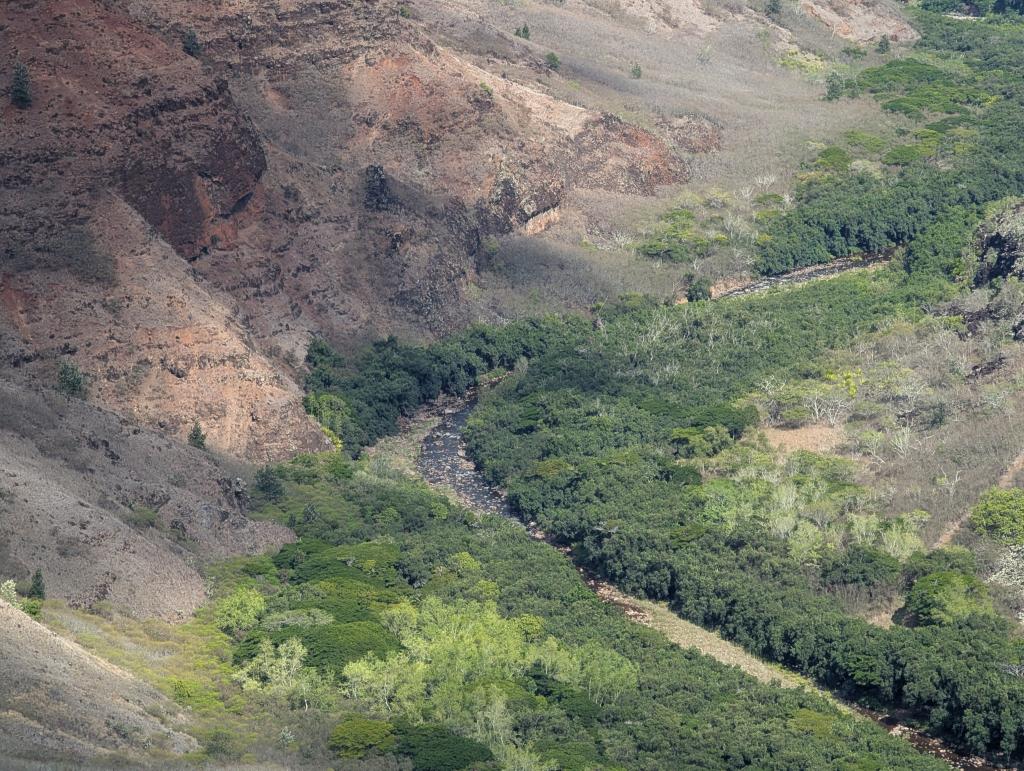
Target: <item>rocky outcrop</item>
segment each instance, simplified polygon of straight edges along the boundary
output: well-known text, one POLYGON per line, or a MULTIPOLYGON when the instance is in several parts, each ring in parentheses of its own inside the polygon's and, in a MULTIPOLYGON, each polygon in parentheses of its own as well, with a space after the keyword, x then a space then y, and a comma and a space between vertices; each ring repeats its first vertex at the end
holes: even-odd
POLYGON ((824 25, 839 37, 860 43, 878 40, 885 34, 892 42, 909 43, 918 39, 919 35, 899 11, 895 3, 890 4, 884 0, 800 0, 800 10, 824 25))
POLYGON ((998 279, 1003 279, 1013 276, 1024 281, 1024 201, 1016 200, 1004 205, 981 225, 978 232, 977 252, 979 259, 974 279, 975 286, 982 286, 998 279))

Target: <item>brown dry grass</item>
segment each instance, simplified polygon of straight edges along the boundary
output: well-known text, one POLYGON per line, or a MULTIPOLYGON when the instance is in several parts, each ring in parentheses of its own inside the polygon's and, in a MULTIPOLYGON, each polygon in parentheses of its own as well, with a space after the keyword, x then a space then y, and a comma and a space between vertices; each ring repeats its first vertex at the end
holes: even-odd
POLYGON ((822 424, 813 424, 796 428, 784 428, 766 427, 762 429, 764 436, 771 445, 778 448, 784 453, 788 453, 798 450, 805 450, 818 453, 828 452, 838 447, 844 439, 844 432, 841 426, 830 426, 822 424))

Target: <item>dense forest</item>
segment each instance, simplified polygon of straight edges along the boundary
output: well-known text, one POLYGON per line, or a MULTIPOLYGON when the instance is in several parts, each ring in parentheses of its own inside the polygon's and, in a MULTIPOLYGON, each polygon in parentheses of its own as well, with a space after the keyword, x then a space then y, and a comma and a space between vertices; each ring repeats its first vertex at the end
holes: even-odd
MULTIPOLYGON (((744 673, 668 643, 660 634, 636 625, 598 599, 564 557, 505 518, 479 518, 409 478, 363 459, 354 463, 335 453, 300 457, 261 475, 259 516, 292 525, 300 539, 273 556, 236 560, 218 571, 218 600, 206 613, 232 651, 230 676, 241 685, 249 708, 280 725, 285 744, 303 748, 309 759, 339 757, 356 768, 385 768, 388 757, 411 769, 507 768, 538 769, 647 768, 941 768, 872 724, 806 691, 758 684, 744 673)), ((215 683, 181 682, 191 707, 202 713, 222 757, 238 756, 245 729, 225 733, 222 723, 233 709, 213 696, 215 683)))
MULTIPOLYGON (((848 168, 810 176, 796 192, 796 206, 770 219, 760 241, 758 270, 771 275, 849 255, 875 253, 897 245, 911 245, 942 223, 977 216, 985 203, 1024 192, 1024 148, 1019 141, 1024 131, 1024 63, 1019 54, 1024 41, 1022 25, 994 20, 969 25, 937 15, 921 14, 916 18, 922 34, 912 57, 893 60, 880 67, 863 70, 847 88, 853 93, 864 91, 880 99, 884 109, 905 115, 923 125, 912 133, 913 142, 891 148, 882 159, 892 172, 852 171, 848 168)), ((956 260, 939 248, 926 257, 949 274, 956 268, 956 260)), ((922 260, 921 250, 911 250, 907 259, 922 260)))

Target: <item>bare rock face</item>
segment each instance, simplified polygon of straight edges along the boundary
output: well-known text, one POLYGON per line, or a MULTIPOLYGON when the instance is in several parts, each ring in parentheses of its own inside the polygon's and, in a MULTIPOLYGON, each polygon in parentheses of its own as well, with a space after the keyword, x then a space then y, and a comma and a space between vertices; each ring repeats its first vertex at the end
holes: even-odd
POLYGON ((57 635, 10 605, 0 602, 0 686, 0 758, 13 768, 16 761, 50 763, 85 764, 96 767, 123 765, 125 757, 138 761, 145 757, 148 747, 157 747, 173 755, 198 750, 196 740, 170 726, 186 721, 175 704, 151 687, 57 635))
POLYGON ((138 214, 122 202, 112 199, 96 203, 90 237, 95 248, 112 257, 115 283, 70 281, 66 272, 27 271, 6 275, 0 284, 0 333, 7 327, 9 334, 0 338, 0 351, 9 363, 17 364, 15 375, 55 386, 58 359, 76 363, 87 376, 90 400, 184 440, 196 420, 206 432, 208 447, 261 462, 287 457, 298 451, 324 449, 324 437, 302 410, 300 389, 246 341, 244 332, 226 309, 227 303, 192 280, 186 263, 164 242, 151 234, 138 214))
POLYGON ((800 7, 801 11, 825 25, 836 35, 842 38, 860 43, 878 40, 884 35, 894 42, 909 43, 918 39, 919 35, 895 7, 883 1, 870 2, 865 0, 801 0, 800 7))
POLYGON ((8 237, 0 247, 0 328, 11 329, 3 344, 8 363, 30 362, 22 371, 50 382, 56 357, 72 358, 91 379, 93 397, 109 408, 183 437, 195 419, 204 426, 213 448, 262 462, 323 446, 321 436, 302 410, 300 389, 248 341, 230 300, 198 285, 187 264, 214 243, 229 244, 260 199, 265 156, 249 120, 235 107, 227 86, 181 50, 97 2, 32 2, 6 3, 0 15, 6 31, 0 56, 5 65, 19 59, 29 67, 34 102, 27 110, 5 105, 0 143, 0 228, 8 237))

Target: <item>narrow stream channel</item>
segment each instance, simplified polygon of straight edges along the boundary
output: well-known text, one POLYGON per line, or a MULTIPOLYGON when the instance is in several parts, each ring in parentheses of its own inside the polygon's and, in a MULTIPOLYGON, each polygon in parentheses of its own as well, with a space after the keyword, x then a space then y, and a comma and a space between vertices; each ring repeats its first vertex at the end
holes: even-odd
MULTIPOLYGON (((440 416, 440 422, 425 436, 416 461, 417 471, 429 485, 450 490, 462 504, 473 511, 506 517, 524 527, 532 538, 545 541, 571 561, 573 557, 569 548, 553 543, 533 523, 524 524, 514 516, 505 495, 485 480, 466 456, 461 434, 477 401, 474 395, 437 407, 435 414, 440 416)), ((996 767, 977 757, 962 755, 941 741, 903 723, 898 717, 848 704, 855 712, 877 723, 890 733, 906 740, 919 751, 942 760, 955 769, 973 769, 977 771, 996 771, 996 767)), ((623 608, 627 615, 635 620, 637 616, 631 612, 628 599, 610 585, 573 564, 588 585, 603 600, 623 608)))

